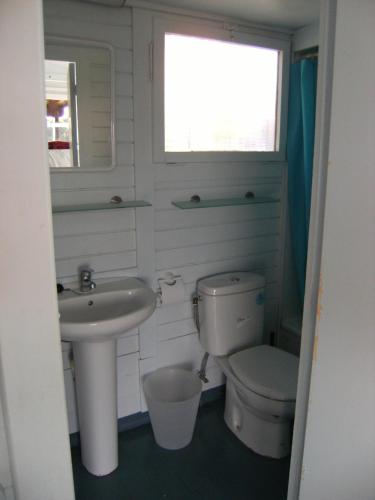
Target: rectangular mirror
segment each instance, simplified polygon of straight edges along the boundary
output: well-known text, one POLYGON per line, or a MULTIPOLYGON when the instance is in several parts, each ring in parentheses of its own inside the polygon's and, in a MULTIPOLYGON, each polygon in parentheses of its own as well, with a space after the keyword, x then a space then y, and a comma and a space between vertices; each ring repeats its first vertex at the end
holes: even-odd
POLYGON ((67 40, 60 38, 47 38, 45 46, 45 81, 46 103, 46 121, 48 144, 49 167, 63 169, 90 168, 107 168, 113 166, 115 161, 114 154, 115 149, 114 138, 114 111, 113 98, 114 94, 113 61, 113 55, 110 47, 92 42, 85 42, 72 39, 67 40))

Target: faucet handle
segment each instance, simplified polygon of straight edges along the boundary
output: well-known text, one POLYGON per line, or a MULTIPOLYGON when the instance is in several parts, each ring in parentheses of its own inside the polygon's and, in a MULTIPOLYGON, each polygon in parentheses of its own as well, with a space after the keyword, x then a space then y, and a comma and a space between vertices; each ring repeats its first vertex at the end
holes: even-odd
POLYGON ((80 289, 81 292, 88 292, 96 287, 96 284, 92 281, 92 277, 93 269, 86 265, 84 265, 79 267, 80 289))

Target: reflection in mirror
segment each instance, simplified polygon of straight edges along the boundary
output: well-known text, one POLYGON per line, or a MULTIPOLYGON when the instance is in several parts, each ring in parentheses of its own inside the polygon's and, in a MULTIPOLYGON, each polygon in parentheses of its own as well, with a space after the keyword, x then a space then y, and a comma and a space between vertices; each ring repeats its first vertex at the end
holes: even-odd
POLYGON ((49 163, 50 167, 68 167, 79 166, 80 162, 78 146, 79 145, 78 132, 76 82, 76 63, 67 61, 45 60, 45 67, 46 116, 47 124, 47 134, 49 153, 49 163))
POLYGON ((52 42, 47 42, 45 68, 46 114, 49 160, 50 167, 67 168, 81 167, 91 168, 112 166, 114 158, 113 123, 111 52, 109 48, 105 47, 52 42))

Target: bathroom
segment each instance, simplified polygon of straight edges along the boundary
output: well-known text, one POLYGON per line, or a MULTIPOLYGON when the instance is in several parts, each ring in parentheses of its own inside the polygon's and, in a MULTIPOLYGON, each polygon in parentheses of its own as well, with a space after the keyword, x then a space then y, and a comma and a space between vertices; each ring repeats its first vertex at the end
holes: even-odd
MULTIPOLYGON (((195 291, 197 280, 205 276, 236 270, 250 270, 266 276, 266 290, 264 339, 267 344, 276 333, 282 313, 282 291, 286 217, 286 162, 242 161, 204 160, 199 163, 195 159, 173 164, 152 159, 153 139, 147 131, 160 128, 151 122, 151 114, 147 110, 156 87, 143 77, 150 61, 141 59, 152 35, 147 31, 153 15, 125 7, 114 8, 76 2, 64 3, 47 0, 44 5, 45 33, 48 41, 53 36, 94 39, 114 46, 116 165, 112 170, 68 172, 52 171, 52 201, 54 206, 108 201, 115 194, 124 200, 145 199, 152 207, 86 212, 56 213, 53 217, 57 279, 62 285, 76 279, 78 266, 85 263, 94 270, 93 279, 124 276, 141 276, 155 290, 167 271, 182 277, 185 285, 184 298, 177 304, 159 306, 148 321, 119 339, 117 345, 118 415, 126 429, 127 417, 143 419, 142 413, 147 410, 141 387, 142 378, 151 371, 167 365, 180 365, 198 371, 204 351, 200 344, 193 318, 191 298, 195 291), (172 205, 172 201, 189 199, 193 194, 208 199, 242 198, 248 190, 257 196, 281 200, 263 204, 182 210, 172 205), (132 70, 138 61, 139 71, 132 70), (93 22, 99 18, 100 24, 93 22)), ((64 375, 66 388, 70 432, 74 434, 79 430, 69 343, 63 343, 64 375)), ((310 25, 298 33, 301 49, 316 47, 318 38, 317 5, 310 25)), ((208 361, 205 391, 220 387, 224 382, 224 375, 211 356, 208 361)), ((177 16, 172 22, 194 25, 194 20, 185 21, 184 16, 177 16)), ((157 58, 154 54, 154 81, 158 83, 157 58)), ((157 19, 168 19, 168 13, 157 12, 157 19)))
MULTIPOLYGON (((92 212, 53 214, 57 279, 63 284, 76 279, 79 265, 87 264, 94 269, 94 279, 117 276, 141 276, 156 290, 158 279, 171 272, 182 277, 185 284, 185 297, 181 304, 159 306, 146 325, 128 333, 118 342, 119 418, 145 411, 140 385, 141 378, 150 371, 169 364, 185 364, 197 370, 204 352, 199 343, 192 315, 191 299, 198 279, 208 275, 236 270, 251 270, 266 275, 265 341, 269 341, 273 332, 277 332, 282 307, 292 307, 282 304, 282 284, 285 238, 283 229, 286 224, 286 162, 221 162, 170 164, 151 161, 152 138, 146 135, 150 127, 150 114, 144 109, 146 98, 150 99, 150 84, 141 81, 141 75, 135 75, 134 89, 141 89, 141 85, 148 85, 145 91, 133 92, 132 47, 132 23, 146 23, 127 7, 117 9, 76 2, 58 2, 46 1, 44 6, 45 28, 46 35, 94 39, 101 30, 101 41, 115 46, 116 140, 116 167, 106 171, 60 172, 54 168, 52 176, 52 205, 63 205, 109 201, 113 195, 121 196, 123 200, 144 199, 153 207, 92 212), (259 205, 182 210, 172 206, 171 201, 188 200, 196 193, 203 199, 242 198, 248 190, 256 195, 273 197, 281 201, 259 205), (92 22, 99 17, 100 25, 92 22)), ((63 344, 64 373, 67 390, 70 431, 76 432, 78 427, 74 405, 72 374, 69 363, 69 345, 63 344)), ((208 363, 206 391, 224 383, 222 374, 211 358, 208 363)), ((318 25, 316 18, 307 32, 313 47, 317 45, 318 25)))
MULTIPOLYGON (((277 344, 282 320, 295 317, 302 312, 295 281, 288 231, 287 182, 287 165, 284 159, 255 160, 251 162, 227 160, 167 162, 154 158, 159 138, 153 134, 155 114, 153 99, 157 91, 158 59, 153 60, 153 74, 151 79, 147 36, 152 36, 151 20, 156 11, 158 18, 171 16, 179 23, 188 16, 190 23, 209 24, 210 28, 225 29, 217 18, 213 20, 197 11, 180 13, 167 6, 166 15, 160 7, 150 14, 141 8, 125 6, 116 8, 82 2, 46 0, 44 4, 44 27, 46 36, 90 40, 113 47, 115 119, 114 127, 115 145, 113 156, 116 160, 113 168, 85 168, 73 172, 52 170, 51 175, 52 206, 109 202, 114 195, 126 200, 143 200, 152 205, 133 209, 90 211, 72 211, 53 214, 54 242, 57 281, 65 285, 77 280, 79 267, 83 264, 93 269, 93 280, 138 276, 156 291, 159 279, 169 272, 182 277, 185 287, 185 299, 179 303, 171 305, 159 305, 149 320, 138 328, 129 332, 119 340, 117 350, 118 395, 118 416, 123 429, 129 428, 129 422, 141 422, 146 408, 141 386, 143 377, 157 368, 174 364, 198 371, 204 351, 200 344, 193 318, 191 300, 198 279, 216 273, 246 270, 263 274, 266 279, 264 342, 277 344), (248 191, 271 200, 267 203, 185 210, 173 206, 172 202, 189 199, 198 194, 202 200, 236 198, 243 198, 248 191)), ((78 428, 70 345, 62 342, 62 353, 69 429, 73 444, 78 428)), ((294 50, 317 49, 319 33, 319 6, 317 2, 309 14, 309 23, 303 22, 293 35, 294 50)), ((207 397, 217 397, 224 382, 223 373, 210 358, 207 369, 208 383, 203 387, 207 397)), ((270 18, 269 23, 284 41, 290 37, 287 16, 278 23, 270 18)), ((298 338, 291 327, 289 341, 298 344, 298 338)))

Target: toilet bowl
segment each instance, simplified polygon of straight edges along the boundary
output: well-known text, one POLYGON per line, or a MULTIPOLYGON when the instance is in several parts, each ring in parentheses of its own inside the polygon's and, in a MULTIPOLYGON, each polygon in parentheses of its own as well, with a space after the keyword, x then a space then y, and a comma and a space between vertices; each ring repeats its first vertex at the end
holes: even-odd
POLYGON ((202 345, 208 353, 214 356, 216 362, 227 378, 225 411, 224 418, 228 427, 244 444, 259 454, 274 458, 281 458, 290 454, 292 426, 295 405, 298 369, 298 357, 269 345, 261 345, 263 330, 264 300, 264 278, 256 274, 246 272, 218 274, 198 281, 198 307, 200 328, 199 337, 202 345))
POLYGON ((215 360, 226 376, 226 400, 224 418, 227 425, 234 434, 247 446, 258 454, 274 458, 281 458, 290 454, 292 426, 295 408, 295 401, 298 367, 298 358, 271 346, 262 345, 243 350, 231 356, 216 357, 215 360))

